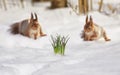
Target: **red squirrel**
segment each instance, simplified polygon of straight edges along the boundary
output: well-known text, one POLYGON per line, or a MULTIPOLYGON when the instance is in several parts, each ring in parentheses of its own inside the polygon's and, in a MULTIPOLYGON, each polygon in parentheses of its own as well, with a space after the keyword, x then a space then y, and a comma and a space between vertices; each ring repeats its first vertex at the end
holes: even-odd
POLYGON ((86 18, 86 22, 84 26, 84 31, 83 29, 82 37, 84 40, 85 41, 90 41, 97 40, 103 37, 105 40, 105 41, 109 41, 112 40, 108 38, 106 34, 106 32, 103 28, 103 27, 100 26, 95 24, 93 21, 92 17, 90 15, 90 21, 88 21, 88 15, 86 18))
POLYGON ((33 13, 31 13, 31 18, 30 19, 26 19, 20 22, 15 23, 12 25, 11 26, 11 30, 10 28, 11 32, 11 33, 16 34, 21 34, 28 37, 35 39, 37 39, 42 36, 46 36, 47 35, 43 33, 41 26, 38 21, 38 18, 36 13, 34 13, 35 17, 35 20, 33 17, 33 13))

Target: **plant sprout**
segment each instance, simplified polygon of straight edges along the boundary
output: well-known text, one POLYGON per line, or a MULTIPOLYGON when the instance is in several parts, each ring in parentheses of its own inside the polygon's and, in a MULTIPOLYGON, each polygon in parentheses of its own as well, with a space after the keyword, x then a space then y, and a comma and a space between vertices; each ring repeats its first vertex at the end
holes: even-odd
POLYGON ((64 55, 65 51, 65 48, 67 43, 69 39, 69 37, 68 36, 64 36, 58 35, 54 37, 51 35, 52 42, 51 43, 54 50, 55 55, 56 54, 59 54, 64 55))

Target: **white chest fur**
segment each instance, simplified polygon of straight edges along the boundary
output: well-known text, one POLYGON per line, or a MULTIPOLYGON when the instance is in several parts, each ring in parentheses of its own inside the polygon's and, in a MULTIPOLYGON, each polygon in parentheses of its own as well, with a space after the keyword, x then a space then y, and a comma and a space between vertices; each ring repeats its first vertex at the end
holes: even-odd
POLYGON ((36 34, 37 32, 37 30, 35 30, 31 29, 30 32, 32 34, 36 34))
POLYGON ((92 36, 93 35, 93 31, 89 32, 85 32, 85 34, 88 36, 92 36))
POLYGON ((30 29, 30 33, 29 36, 34 39, 36 38, 36 40, 39 36, 39 34, 38 30, 36 30, 30 29))

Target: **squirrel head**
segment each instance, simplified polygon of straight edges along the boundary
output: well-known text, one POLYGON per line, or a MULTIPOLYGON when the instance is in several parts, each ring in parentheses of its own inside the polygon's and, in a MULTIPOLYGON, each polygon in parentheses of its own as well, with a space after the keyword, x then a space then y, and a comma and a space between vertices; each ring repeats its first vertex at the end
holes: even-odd
POLYGON ((86 23, 84 27, 84 30, 85 32, 89 32, 94 31, 94 25, 92 17, 90 15, 90 20, 88 22, 88 14, 86 17, 86 23))
POLYGON ((38 21, 38 18, 36 13, 34 13, 35 17, 35 20, 33 17, 33 13, 31 13, 30 23, 30 27, 34 30, 36 30, 39 26, 40 25, 38 21))

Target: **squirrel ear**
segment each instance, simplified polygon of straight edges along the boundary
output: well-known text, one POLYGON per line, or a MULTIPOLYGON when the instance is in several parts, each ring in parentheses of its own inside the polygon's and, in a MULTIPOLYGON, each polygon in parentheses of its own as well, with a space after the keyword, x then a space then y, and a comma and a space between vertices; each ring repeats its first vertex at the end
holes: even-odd
POLYGON ((37 22, 38 18, 36 12, 35 14, 34 12, 35 16, 35 19, 37 22))
POLYGON ((93 23, 93 20, 91 15, 90 18, 90 22, 93 23))
POLYGON ((86 17, 86 24, 88 21, 88 14, 86 17))
POLYGON ((33 13, 31 13, 31 20, 33 20, 33 13))
POLYGON ((90 16, 90 21, 92 21, 92 16, 90 16))

